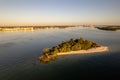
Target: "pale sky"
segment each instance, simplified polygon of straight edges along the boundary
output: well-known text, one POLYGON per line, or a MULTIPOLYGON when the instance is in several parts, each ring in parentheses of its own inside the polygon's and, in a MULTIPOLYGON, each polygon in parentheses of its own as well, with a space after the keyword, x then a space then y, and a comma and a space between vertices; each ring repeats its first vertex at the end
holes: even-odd
POLYGON ((91 24, 106 25, 104 24, 113 25, 120 25, 120 0, 0 0, 0 26, 3 25, 40 25, 61 25, 68 24, 66 25, 73 24, 71 25, 78 24, 91 24))

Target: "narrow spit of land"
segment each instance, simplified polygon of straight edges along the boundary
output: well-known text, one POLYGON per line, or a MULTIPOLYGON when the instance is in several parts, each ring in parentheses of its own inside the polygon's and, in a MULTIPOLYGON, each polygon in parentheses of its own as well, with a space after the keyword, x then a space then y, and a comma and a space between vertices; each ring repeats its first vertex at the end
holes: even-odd
POLYGON ((76 54, 80 54, 91 53, 102 52, 109 51, 108 47, 106 46, 101 46, 94 42, 89 40, 85 40, 82 38, 78 38, 80 39, 71 39, 67 41, 64 41, 60 44, 51 48, 52 49, 48 48, 43 49, 43 54, 39 57, 41 62, 48 62, 52 60, 54 60, 58 57, 57 56, 63 55, 76 54))
POLYGON ((95 27, 101 30, 111 31, 115 31, 120 30, 120 26, 108 26, 104 27, 95 27))

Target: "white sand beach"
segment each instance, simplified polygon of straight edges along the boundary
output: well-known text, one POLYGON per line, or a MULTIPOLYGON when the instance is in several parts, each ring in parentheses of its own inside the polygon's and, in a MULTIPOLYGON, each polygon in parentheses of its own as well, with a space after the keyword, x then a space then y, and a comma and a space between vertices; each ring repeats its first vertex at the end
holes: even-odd
POLYGON ((90 53, 103 52, 109 51, 109 48, 106 46, 100 46, 100 47, 88 49, 89 50, 85 50, 73 51, 61 53, 57 53, 57 55, 63 55, 76 54, 83 54, 90 53))

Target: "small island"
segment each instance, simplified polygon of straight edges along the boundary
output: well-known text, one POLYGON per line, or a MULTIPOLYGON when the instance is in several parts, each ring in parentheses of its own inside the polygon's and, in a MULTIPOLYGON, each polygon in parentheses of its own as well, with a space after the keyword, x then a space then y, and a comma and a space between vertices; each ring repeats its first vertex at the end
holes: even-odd
POLYGON ((111 31, 115 31, 120 30, 120 26, 108 26, 104 27, 95 27, 101 30, 111 31))
POLYGON ((62 55, 75 54, 90 53, 99 52, 108 51, 108 47, 104 46, 101 46, 94 42, 89 40, 84 40, 83 38, 75 39, 71 38, 70 40, 66 41, 62 41, 62 43, 58 45, 51 48, 52 49, 48 48, 43 49, 43 53, 39 58, 41 62, 48 62, 52 60, 54 60, 58 57, 56 56, 62 55))

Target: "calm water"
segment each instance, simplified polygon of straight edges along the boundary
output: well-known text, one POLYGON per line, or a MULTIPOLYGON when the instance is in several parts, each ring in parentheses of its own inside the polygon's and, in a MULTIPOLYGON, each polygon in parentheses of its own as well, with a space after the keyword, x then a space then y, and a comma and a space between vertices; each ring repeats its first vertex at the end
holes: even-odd
POLYGON ((111 31, 104 31, 96 29, 85 28, 79 27, 75 27, 77 28, 56 29, 40 30, 32 31, 34 32, 29 31, 25 32, 0 32, 0 80, 54 80, 52 79, 60 80, 69 79, 94 78, 96 77, 99 78, 114 76, 120 76, 120 31, 113 32, 111 31), (38 58, 42 53, 42 49, 46 47, 51 47, 58 44, 64 40, 68 40, 71 38, 80 38, 78 37, 82 37, 86 39, 94 41, 102 45, 105 45, 109 47, 110 51, 108 52, 99 53, 95 54, 88 54, 74 55, 70 55, 58 57, 58 59, 49 63, 46 64, 40 63, 38 58))

